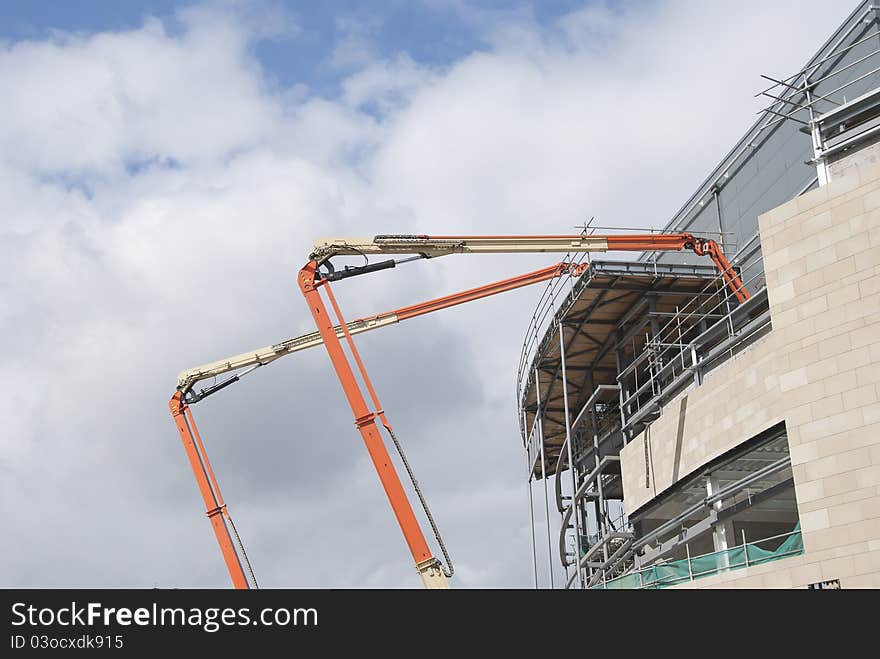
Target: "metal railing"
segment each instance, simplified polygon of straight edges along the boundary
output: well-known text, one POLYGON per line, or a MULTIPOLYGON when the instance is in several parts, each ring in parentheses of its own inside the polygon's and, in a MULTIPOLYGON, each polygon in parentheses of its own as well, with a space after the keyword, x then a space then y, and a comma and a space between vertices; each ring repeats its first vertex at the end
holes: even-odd
MULTIPOLYGON (((610 459, 619 459, 616 455, 606 454, 605 440, 615 435, 614 448, 623 445, 622 424, 629 415, 622 413, 621 400, 632 406, 634 395, 622 396, 616 384, 613 398, 596 402, 590 399, 574 420, 560 450, 552 474, 567 467, 566 450, 569 438, 577 474, 568 495, 563 497, 560 479, 555 480, 557 506, 562 515, 558 541, 560 558, 567 573, 568 587, 576 580, 583 584, 599 575, 603 580, 632 565, 632 557, 623 560, 633 540, 625 519, 612 523, 607 519, 609 498, 604 488, 611 483, 612 476, 603 474, 601 467, 584 458, 591 457, 604 465, 610 459), (589 548, 589 556, 580 556, 569 547, 584 547, 574 539, 583 531, 573 513, 586 499, 593 500, 596 507, 593 523, 597 526, 597 540, 589 548), (573 575, 568 575, 568 567, 574 567, 573 575)), ((525 410, 525 398, 531 387, 535 387, 536 365, 549 350, 555 348, 559 324, 593 279, 595 269, 592 265, 578 280, 570 277, 550 282, 544 291, 532 317, 521 351, 517 382, 519 420, 531 475, 540 461, 543 478, 545 463, 541 451, 543 414, 539 408, 531 422, 525 410)), ((665 344, 672 327, 680 330, 682 324, 705 325, 704 331, 726 320, 732 329, 724 332, 727 338, 739 331, 741 324, 732 320, 731 314, 738 308, 734 294, 728 287, 720 272, 709 278, 695 295, 688 294, 685 301, 660 327, 653 339, 665 344)), ((755 270, 743 283, 748 290, 763 289, 762 267, 759 254, 759 245, 755 237, 732 261, 740 276, 755 270)), ((658 353, 661 359, 671 358, 672 345, 662 345, 658 353)), ((626 372, 642 379, 639 367, 642 361, 637 358, 635 367, 626 372)), ((574 263, 582 263, 590 254, 578 254, 574 263)), ((674 343, 683 345, 683 335, 679 332, 674 343)), ((674 377, 680 373, 674 369, 669 369, 674 377)), ((658 378, 665 372, 661 368, 658 378)))
MULTIPOLYGON (((829 156, 845 147, 842 143, 833 149, 821 126, 823 118, 834 114, 854 98, 847 99, 847 92, 866 92, 871 78, 876 79, 880 73, 880 46, 880 29, 874 29, 878 24, 880 6, 872 4, 867 6, 862 15, 833 43, 825 56, 782 80, 763 75, 772 85, 754 95, 768 97, 773 102, 758 113, 768 117, 761 125, 758 133, 788 121, 801 124, 811 136, 813 149, 812 164, 816 164, 818 184, 823 185, 829 180, 829 156), (860 87, 852 87, 865 80, 869 81, 860 87), (853 60, 841 65, 848 57, 853 60), (853 41, 846 43, 854 33, 853 41), (852 70, 846 77, 840 75, 852 70), (856 32, 860 26, 862 31, 856 32)), ((865 132, 856 139, 861 140, 880 131, 875 122, 867 123, 872 117, 852 117, 856 123, 865 123, 865 132)), ((832 126, 830 136, 836 136, 837 126, 832 126)))
POLYGON ((764 334, 771 327, 760 250, 756 247, 745 250, 745 259, 734 257, 731 264, 739 270, 745 288, 753 293, 747 302, 739 304, 720 274, 708 282, 698 294, 664 318, 664 322, 638 340, 633 338, 633 359, 618 374, 618 383, 621 389, 620 405, 622 429, 632 431, 660 413, 664 402, 691 384, 699 385, 706 373, 731 357, 743 347, 764 334))
POLYGON ((769 116, 759 129, 763 130, 790 119, 807 126, 820 110, 828 111, 845 103, 847 99, 842 93, 853 85, 873 75, 880 73, 880 65, 829 90, 817 91, 819 87, 848 70, 870 61, 869 67, 880 63, 880 48, 871 49, 870 42, 880 43, 880 30, 874 30, 846 45, 844 43, 858 27, 877 22, 880 6, 870 5, 859 20, 853 23, 835 43, 824 57, 784 79, 776 79, 765 75, 761 76, 774 84, 754 95, 770 98, 773 102, 757 113, 769 116), (838 60, 864 43, 869 52, 838 68, 832 60, 838 60), (828 69, 821 71, 827 65, 828 69))
POLYGON ((663 588, 729 571, 748 567, 802 554, 804 551, 800 527, 792 531, 747 543, 744 531, 742 544, 725 550, 692 556, 686 546, 687 558, 666 563, 657 563, 651 566, 635 570, 625 575, 591 586, 595 589, 652 589, 663 588), (777 545, 772 549, 766 549, 760 545, 777 545))
MULTIPOLYGON (((523 340, 517 371, 516 391, 518 407, 522 405, 523 397, 533 380, 533 367, 538 355, 544 354, 553 339, 552 328, 556 326, 567 309, 577 300, 589 277, 589 269, 578 278, 570 276, 556 278, 550 281, 544 290, 534 310, 523 340)), ((574 264, 590 263, 590 253, 566 254, 564 262, 574 264)), ((522 415, 520 415, 521 433, 525 442, 527 434, 522 415)))
MULTIPOLYGON (((555 345, 554 330, 569 310, 579 299, 581 293, 589 282, 592 273, 590 267, 579 277, 568 276, 556 278, 548 282, 537 303, 524 335, 517 369, 516 388, 517 403, 519 408, 523 407, 525 395, 533 383, 535 365, 548 349, 555 345)), ((630 227, 626 228, 597 226, 579 227, 585 235, 591 235, 601 229, 605 234, 618 233, 625 234, 636 230, 630 227)), ((562 262, 579 265, 585 263, 592 263, 592 252, 566 254, 562 262)), ((724 237, 719 232, 691 231, 693 235, 708 237, 716 240, 724 237)), ((522 414, 519 421, 522 438, 525 444, 529 428, 525 427, 522 414)), ((651 234, 664 234, 664 230, 647 227, 637 229, 641 232, 651 234)), ((655 261, 659 252, 645 252, 653 255, 651 261, 655 261)), ((614 258, 607 261, 614 262, 614 258)))

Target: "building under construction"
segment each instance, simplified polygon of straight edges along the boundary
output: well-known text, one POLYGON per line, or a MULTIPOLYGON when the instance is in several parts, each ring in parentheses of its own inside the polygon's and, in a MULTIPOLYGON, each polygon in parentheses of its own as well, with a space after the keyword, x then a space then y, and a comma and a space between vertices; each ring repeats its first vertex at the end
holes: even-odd
POLYGON ((663 229, 633 233, 589 225, 573 235, 467 236, 394 234, 318 239, 296 279, 318 330, 183 371, 169 405, 234 587, 257 587, 257 581, 221 493, 190 406, 280 358, 320 345, 325 349, 424 586, 445 589, 455 571, 427 504, 351 336, 525 286, 549 282, 526 329, 517 375, 518 412, 527 466, 535 586, 598 589, 686 587, 880 587, 880 74, 880 7, 863 1, 799 72, 769 75, 760 96, 767 104, 756 122, 663 229), (565 260, 534 272, 346 322, 331 291, 330 283, 448 254, 566 253, 565 260), (436 557, 382 437, 390 438, 442 555, 436 557), (594 257, 610 251, 640 256, 625 261, 594 257), (356 257, 357 266, 337 259, 356 257))
POLYGON ((755 587, 880 587, 880 132, 880 5, 862 2, 799 72, 767 72, 766 109, 662 231, 685 232, 719 242, 749 294, 744 302, 706 261, 688 253, 653 252, 634 260, 597 260, 588 253, 571 257, 584 275, 551 280, 528 325, 519 363, 517 393, 529 491, 535 585, 572 588, 755 587))

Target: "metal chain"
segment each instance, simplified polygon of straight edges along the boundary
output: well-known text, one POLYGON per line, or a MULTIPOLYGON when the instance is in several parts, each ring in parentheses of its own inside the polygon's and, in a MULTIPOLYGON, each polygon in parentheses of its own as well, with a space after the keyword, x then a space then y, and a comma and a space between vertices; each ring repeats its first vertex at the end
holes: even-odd
POLYGON ((426 500, 418 484, 405 453, 394 432, 390 425, 384 425, 392 439, 398 453, 404 465, 410 480, 419 499, 423 509, 433 531, 436 540, 440 548, 446 562, 448 568, 441 564, 441 568, 447 578, 451 578, 454 573, 454 568, 451 560, 426 500))
POLYGON ((245 563, 247 569, 256 590, 260 588, 259 587, 250 562, 244 547, 231 516, 227 512, 226 517, 228 520, 232 529, 237 544, 245 563))

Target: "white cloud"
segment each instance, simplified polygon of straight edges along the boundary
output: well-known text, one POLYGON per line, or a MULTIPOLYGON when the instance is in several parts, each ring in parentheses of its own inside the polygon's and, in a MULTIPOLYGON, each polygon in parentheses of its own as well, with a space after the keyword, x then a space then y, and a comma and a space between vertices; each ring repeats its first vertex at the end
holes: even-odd
POLYGON ((261 76, 247 50, 249 34, 224 16, 202 11, 185 13, 183 35, 172 37, 157 19, 148 19, 141 30, 83 36, 61 34, 48 41, 11 44, 0 60, 0 77, 14 86, 14 93, 6 95, 5 121, 0 130, 0 146, 14 166, 45 172, 91 173, 115 176, 129 163, 173 160, 185 166, 220 159, 265 140, 268 128, 277 122, 280 108, 263 93, 261 76))
POLYGON ((408 102, 436 79, 430 70, 417 64, 405 53, 390 60, 372 61, 345 79, 343 83, 343 100, 351 107, 377 112, 385 116, 405 108, 408 102))
POLYGON ((379 15, 359 16, 341 16, 336 19, 335 24, 337 35, 336 43, 329 61, 331 66, 341 69, 355 68, 369 65, 377 58, 377 51, 374 36, 383 23, 379 15))
MULTIPOLYGON (((0 412, 3 416, 0 509, 18 538, 0 568, 0 584, 182 585, 227 583, 165 404, 179 369, 309 330, 310 322, 293 280, 315 236, 392 232, 557 232, 596 214, 603 225, 661 225, 750 123, 758 72, 788 72, 806 59, 846 13, 823 2, 711 4, 676 1, 640 4, 625 12, 594 7, 539 28, 525 11, 503 14, 483 24, 490 47, 438 69, 401 55, 382 61, 362 31, 336 51, 337 65, 349 67, 337 99, 269 85, 253 53, 254 40, 297 30, 289 18, 261 21, 253 5, 209 4, 180 13, 174 26, 149 18, 138 30, 96 34, 56 34, 45 40, 7 44, 0 53, 0 86, 7 91, 0 112, 0 254, 7 265, 0 277, 0 333, 7 348, 0 371, 0 412)), ((265 585, 396 585, 416 582, 402 544, 323 355, 316 351, 273 366, 195 408, 224 491, 265 585)), ((522 291, 367 336, 359 343, 461 567, 462 586, 531 584, 524 472, 513 399, 516 358, 537 291, 522 291)), ((350 318, 483 283, 548 262, 544 259, 467 259, 452 257, 336 287, 350 318)))

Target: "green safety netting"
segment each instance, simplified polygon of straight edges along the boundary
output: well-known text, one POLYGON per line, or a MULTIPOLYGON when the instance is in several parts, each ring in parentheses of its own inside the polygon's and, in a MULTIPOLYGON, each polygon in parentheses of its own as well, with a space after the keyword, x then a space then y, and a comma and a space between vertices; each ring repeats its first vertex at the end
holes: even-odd
POLYGON ((758 545, 767 543, 769 539, 735 547, 721 551, 666 563, 660 563, 631 574, 594 586, 599 589, 620 589, 661 588, 685 581, 715 574, 724 570, 740 568, 803 553, 803 545, 799 521, 793 530, 776 549, 764 549, 758 545))
POLYGON ((584 535, 580 535, 580 557, 582 557, 588 552, 591 545, 589 539, 589 537, 584 535))

